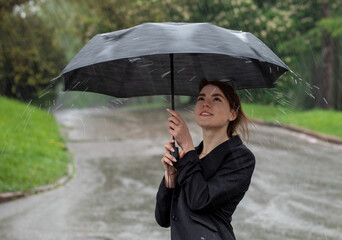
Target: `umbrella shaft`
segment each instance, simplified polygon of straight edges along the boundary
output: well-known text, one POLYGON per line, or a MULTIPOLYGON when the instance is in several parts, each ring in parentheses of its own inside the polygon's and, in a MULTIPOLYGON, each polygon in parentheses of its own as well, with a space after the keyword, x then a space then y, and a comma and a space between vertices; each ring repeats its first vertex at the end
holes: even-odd
POLYGON ((170 54, 170 69, 171 75, 170 73, 171 77, 171 104, 172 110, 175 110, 174 97, 174 62, 173 60, 174 54, 170 54))

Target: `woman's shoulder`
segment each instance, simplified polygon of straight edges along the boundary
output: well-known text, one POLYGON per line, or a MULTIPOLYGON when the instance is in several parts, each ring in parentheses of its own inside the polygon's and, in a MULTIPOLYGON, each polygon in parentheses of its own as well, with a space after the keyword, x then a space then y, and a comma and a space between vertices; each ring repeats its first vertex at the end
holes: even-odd
POLYGON ((228 159, 234 159, 244 161, 250 161, 254 162, 255 160, 255 156, 251 150, 243 143, 239 136, 234 136, 233 139, 235 138, 236 144, 232 145, 234 146, 229 149, 231 150, 227 152, 226 157, 228 159))

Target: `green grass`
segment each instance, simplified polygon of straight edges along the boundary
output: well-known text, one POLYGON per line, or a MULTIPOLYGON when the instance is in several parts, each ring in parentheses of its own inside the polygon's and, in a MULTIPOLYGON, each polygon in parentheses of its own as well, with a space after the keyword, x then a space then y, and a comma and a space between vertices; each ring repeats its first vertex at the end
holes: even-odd
POLYGON ((54 117, 46 112, 28 104, 24 104, 15 100, 8 99, 0 96, 0 192, 28 191, 36 187, 48 184, 53 183, 67 173, 67 166, 70 161, 71 157, 65 146, 64 141, 61 137, 54 117))
POLYGON ((244 104, 243 109, 248 116, 252 119, 270 122, 293 125, 305 128, 325 134, 336 136, 342 138, 342 112, 330 110, 319 110, 317 109, 305 111, 300 111, 288 108, 281 107, 267 106, 251 104, 244 104))

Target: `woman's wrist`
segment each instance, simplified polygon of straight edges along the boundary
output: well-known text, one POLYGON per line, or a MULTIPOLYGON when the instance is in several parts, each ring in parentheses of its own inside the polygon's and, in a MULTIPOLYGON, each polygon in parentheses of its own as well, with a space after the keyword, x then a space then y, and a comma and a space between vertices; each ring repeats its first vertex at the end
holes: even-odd
POLYGON ((178 173, 176 172, 171 173, 167 171, 164 172, 165 177, 177 177, 178 173))
POLYGON ((166 171, 165 172, 164 179, 164 183, 167 188, 173 188, 175 187, 175 183, 177 179, 177 172, 171 174, 166 171))
POLYGON ((190 151, 195 150, 194 145, 192 144, 187 144, 189 145, 184 145, 186 146, 182 147, 182 149, 184 152, 185 153, 189 152, 190 151))

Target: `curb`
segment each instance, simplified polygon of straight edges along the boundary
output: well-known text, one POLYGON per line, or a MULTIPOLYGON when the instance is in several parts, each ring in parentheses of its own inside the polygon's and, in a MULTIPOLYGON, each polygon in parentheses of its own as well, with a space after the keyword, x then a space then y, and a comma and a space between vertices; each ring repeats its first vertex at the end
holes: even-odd
POLYGON ((55 183, 35 188, 26 192, 22 192, 20 191, 16 192, 12 192, 0 193, 0 204, 2 203, 9 202, 9 201, 21 198, 40 193, 55 189, 66 184, 66 183, 72 179, 74 171, 74 167, 72 163, 68 164, 68 174, 55 182, 55 183))
POLYGON ((294 132, 301 133, 329 143, 337 144, 342 145, 342 138, 341 138, 334 136, 329 135, 316 132, 315 131, 300 127, 292 125, 286 124, 277 123, 273 122, 267 122, 259 120, 252 120, 253 123, 266 126, 283 128, 294 132))

